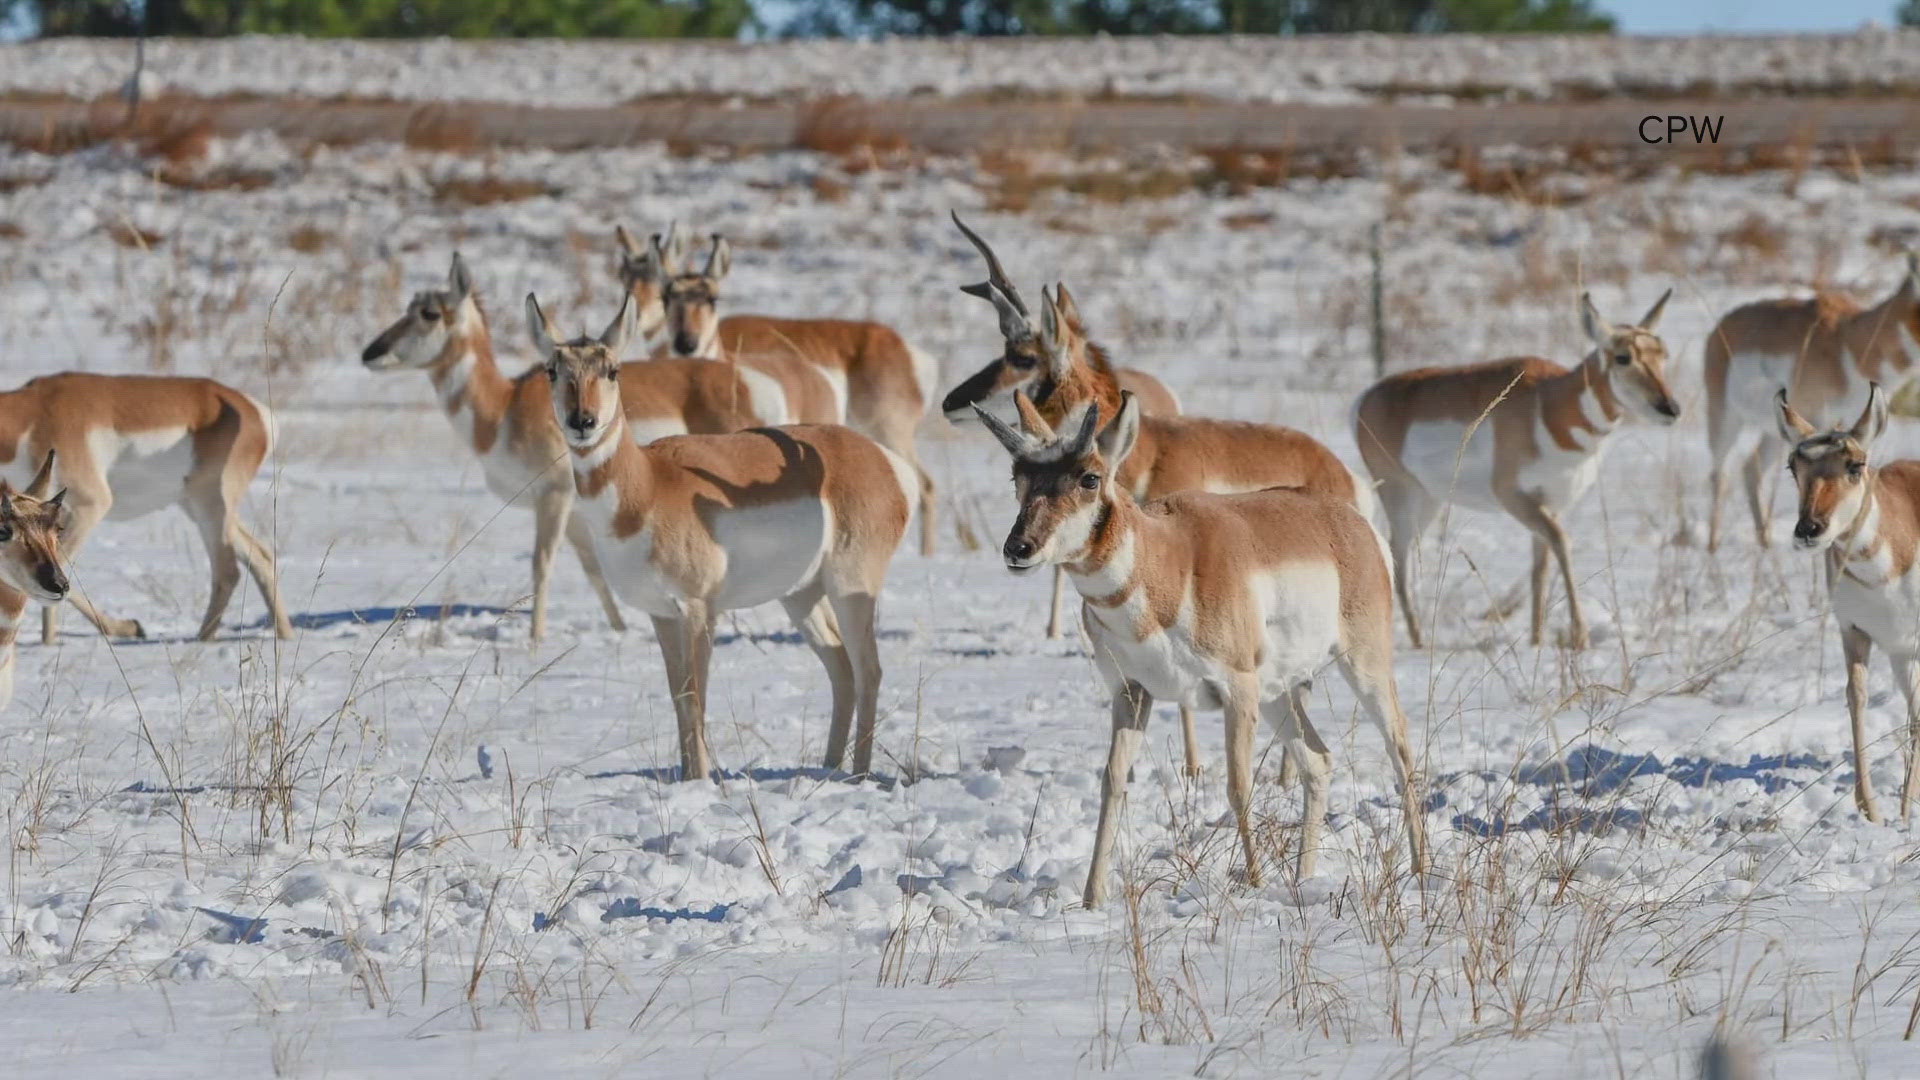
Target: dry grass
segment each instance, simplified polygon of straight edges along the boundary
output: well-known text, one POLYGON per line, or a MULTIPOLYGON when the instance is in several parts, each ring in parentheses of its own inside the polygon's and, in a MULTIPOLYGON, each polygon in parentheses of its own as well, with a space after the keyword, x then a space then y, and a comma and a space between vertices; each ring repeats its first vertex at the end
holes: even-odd
POLYGON ((830 96, 809 102, 801 110, 796 120, 792 141, 794 147, 842 157, 857 153, 891 153, 904 150, 909 143, 903 135, 881 120, 885 111, 862 99, 845 96, 830 96))
POLYGON ((197 169, 184 164, 169 162, 156 169, 153 174, 155 180, 170 187, 191 191, 255 191, 272 186, 278 178, 273 171, 235 166, 225 166, 209 169, 197 169))
POLYGON ((430 104, 415 109, 408 118, 403 135, 403 143, 411 149, 455 153, 471 153, 481 148, 482 141, 478 127, 464 108, 452 105, 430 104))
POLYGON ((145 229, 126 221, 120 221, 105 226, 103 231, 115 243, 124 248, 144 250, 152 250, 164 243, 164 235, 145 229))
POLYGON ((25 230, 18 224, 10 220, 0 220, 0 239, 9 240, 19 239, 25 236, 25 230))
POLYGON ((313 254, 330 246, 335 240, 334 233, 311 224, 303 224, 288 232, 286 240, 287 246, 293 250, 305 254, 313 254))
POLYGON ((439 201, 475 206, 493 205, 545 196, 559 196, 561 189, 544 181, 526 178, 513 178, 488 175, 479 177, 453 177, 437 180, 432 183, 434 197, 439 201))

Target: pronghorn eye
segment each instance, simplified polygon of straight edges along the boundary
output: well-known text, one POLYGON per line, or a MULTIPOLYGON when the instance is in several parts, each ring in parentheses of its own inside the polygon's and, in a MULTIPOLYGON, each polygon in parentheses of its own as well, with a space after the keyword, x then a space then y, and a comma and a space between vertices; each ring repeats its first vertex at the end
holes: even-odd
POLYGON ((1006 358, 1014 367, 1025 370, 1033 368, 1037 362, 1036 358, 1022 353, 1009 351, 1006 358))
POLYGON ((438 320, 440 316, 440 313, 437 309, 427 308, 421 310, 421 317, 425 320, 430 322, 438 320))
POLYGON ((14 532, 11 526, 0 525, 0 543, 4 543, 9 541, 13 538, 14 532))
POLYGON ((548 365, 545 370, 550 382, 557 382, 559 373, 556 367, 548 365))
POLYGON ((1100 476, 1095 473, 1089 472, 1082 475, 1079 480, 1079 484, 1083 489, 1092 490, 1096 490, 1100 487, 1101 480, 1100 476))
POLYGON ((1847 473, 1850 479, 1858 480, 1862 477, 1864 469, 1863 463, 1856 461, 1851 461, 1847 463, 1847 473))
POLYGON ((1615 355, 1616 363, 1623 365, 1631 364, 1634 355, 1629 351, 1623 351, 1615 355))

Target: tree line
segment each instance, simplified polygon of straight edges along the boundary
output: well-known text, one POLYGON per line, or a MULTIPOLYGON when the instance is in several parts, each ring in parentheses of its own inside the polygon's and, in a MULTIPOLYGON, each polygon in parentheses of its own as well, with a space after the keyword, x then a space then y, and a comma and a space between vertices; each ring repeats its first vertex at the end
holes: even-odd
POLYGON ((635 38, 776 36, 1113 35, 1247 33, 1260 34, 1506 32, 1608 32, 1615 22, 1590 0, 817 0, 813 2, 734 0, 0 0, 0 28, 44 36, 224 36, 249 33, 364 38, 447 37, 635 38))

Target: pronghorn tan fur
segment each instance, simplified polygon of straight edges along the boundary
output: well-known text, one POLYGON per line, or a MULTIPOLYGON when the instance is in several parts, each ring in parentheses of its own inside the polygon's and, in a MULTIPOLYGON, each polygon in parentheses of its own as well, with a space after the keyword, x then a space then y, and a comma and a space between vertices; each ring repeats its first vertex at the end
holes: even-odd
POLYGON ((1782 448, 1775 440, 1776 425, 1770 420, 1775 392, 1786 387, 1794 409, 1817 425, 1837 423, 1856 414, 1864 403, 1869 383, 1896 385, 1920 357, 1920 260, 1909 254, 1904 279, 1890 296, 1869 308, 1832 294, 1803 299, 1776 299, 1745 304, 1724 315, 1706 340, 1704 369, 1707 419, 1711 460, 1708 550, 1718 547, 1728 467, 1743 447, 1752 444, 1741 471, 1757 542, 1764 547, 1768 539, 1768 502, 1764 480, 1777 465, 1782 448))
POLYGON ((1846 697, 1853 742, 1856 803, 1870 822, 1881 820, 1874 801, 1864 727, 1868 688, 1868 662, 1875 644, 1884 651, 1908 709, 1907 760, 1900 798, 1900 816, 1908 817, 1920 778, 1913 741, 1920 736, 1920 572, 1920 461, 1897 460, 1875 468, 1870 451, 1887 424, 1886 396, 1877 383, 1869 385, 1866 405, 1852 426, 1821 430, 1790 405, 1783 387, 1776 395, 1778 433, 1792 446, 1787 465, 1797 489, 1799 508, 1793 535, 1796 548, 1825 552, 1830 602, 1839 628, 1846 668, 1846 697))
POLYGON ((906 529, 917 485, 913 468, 905 459, 848 428, 828 424, 761 428, 729 435, 672 437, 641 446, 628 437, 613 381, 626 334, 620 318, 603 336, 563 340, 529 294, 526 309, 535 344, 553 376, 552 414, 567 443, 578 501, 575 511, 619 595, 653 617, 677 719, 683 780, 709 776, 710 758, 705 729, 706 691, 715 620, 720 612, 778 600, 826 667, 832 686, 832 720, 824 758, 831 769, 844 764, 852 720, 859 720, 852 753, 855 773, 871 772, 880 670, 874 610, 890 561, 906 529))
POLYGON ((935 484, 920 463, 914 435, 935 390, 937 363, 890 327, 870 321, 777 317, 749 314, 719 315, 720 285, 731 265, 730 248, 724 238, 714 236, 706 263, 698 273, 687 269, 677 227, 655 240, 647 256, 637 252, 633 237, 622 228, 617 232, 622 246, 621 276, 637 302, 659 304, 661 333, 672 355, 736 360, 777 377, 796 403, 806 398, 812 407, 795 409, 795 421, 846 423, 912 462, 918 475, 921 549, 925 555, 933 553, 936 530, 935 484))
POLYGON ((1427 367, 1390 376, 1367 390, 1356 403, 1354 434, 1386 512, 1401 608, 1414 647, 1424 644, 1413 586, 1413 561, 1421 536, 1442 507, 1450 503, 1480 510, 1504 511, 1533 532, 1531 641, 1541 643, 1545 617, 1548 554, 1557 561, 1567 596, 1573 648, 1586 648, 1589 634, 1579 605, 1563 515, 1596 479, 1605 445, 1622 420, 1634 410, 1671 424, 1680 414, 1665 378, 1666 348, 1654 330, 1671 294, 1669 289, 1636 325, 1607 325, 1587 297, 1581 299, 1582 326, 1594 349, 1572 370, 1534 356, 1459 367, 1427 367))
MULTIPOLYGON (((71 563, 100 521, 131 519, 178 504, 196 525, 211 564, 210 596, 198 633, 200 640, 212 639, 245 567, 259 587, 277 636, 292 637, 292 627, 280 599, 273 553, 239 519, 240 503, 273 444, 271 414, 255 399, 224 384, 201 378, 65 373, 37 378, 0 398, 0 474, 23 481, 50 452, 58 452, 57 476, 66 491, 67 526, 61 542, 64 558, 71 563)), ((114 637, 144 637, 139 621, 108 617, 89 601, 82 577, 67 596, 103 634, 114 637)), ((43 608, 42 637, 51 643, 57 630, 57 605, 43 608)))
MULTIPOLYGON (((988 280, 961 289, 994 304, 1003 341, 1002 354, 955 388, 942 402, 949 420, 970 416, 975 407, 998 407, 1023 392, 1047 422, 1055 424, 1088 405, 1097 405, 1104 416, 1118 415, 1124 387, 1104 349, 1089 338, 1075 301, 1063 284, 1042 292, 1042 310, 1036 320, 990 246, 953 213, 952 220, 987 262, 988 280)), ((1294 486, 1355 504, 1362 516, 1372 519, 1372 495, 1328 448, 1301 431, 1273 425, 1155 414, 1143 408, 1137 442, 1116 479, 1137 499, 1156 499, 1179 491, 1244 492, 1276 486, 1294 486)), ((1192 711, 1182 705, 1182 728, 1189 776, 1201 771, 1192 711)), ((1064 579, 1055 575, 1048 636, 1057 635, 1061 620, 1064 579)))
POLYGON ((1326 806, 1332 755, 1304 712, 1312 678, 1329 663, 1337 664, 1386 740, 1404 804, 1411 867, 1418 874, 1425 863, 1424 823, 1392 667, 1392 583, 1380 537, 1348 500, 1289 487, 1235 495, 1188 491, 1140 504, 1118 477, 1142 430, 1138 407, 1127 398, 1114 422, 1101 431, 1098 405, 1088 405, 1059 437, 1020 392, 1015 395, 1024 426, 1018 431, 976 405, 978 415, 1011 455, 1019 510, 1002 550, 1007 566, 1019 573, 1047 563, 1064 566, 1083 599, 1083 626, 1110 697, 1113 731, 1094 851, 1083 898, 1093 908, 1105 899, 1129 771, 1155 697, 1226 712, 1228 788, 1250 884, 1262 878, 1250 822, 1254 732, 1261 714, 1275 728, 1304 781, 1305 805, 1297 874, 1312 875, 1326 806))
MULTIPOLYGON (((403 316, 365 347, 362 360, 371 370, 425 369, 458 436, 480 460, 489 490, 512 506, 531 506, 536 515, 533 579, 532 638, 537 641, 545 636, 548 588, 553 561, 563 534, 574 548, 614 628, 624 629, 624 619, 602 576, 585 533, 570 518, 574 484, 566 464, 566 445, 552 423, 550 380, 542 365, 510 378, 496 364, 489 325, 464 262, 456 252, 451 260, 447 288, 416 293, 403 316)), ((625 365, 620 382, 623 406, 634 438, 649 439, 671 434, 723 432, 785 418, 786 403, 776 389, 744 379, 726 369, 698 362, 665 360, 625 365)))

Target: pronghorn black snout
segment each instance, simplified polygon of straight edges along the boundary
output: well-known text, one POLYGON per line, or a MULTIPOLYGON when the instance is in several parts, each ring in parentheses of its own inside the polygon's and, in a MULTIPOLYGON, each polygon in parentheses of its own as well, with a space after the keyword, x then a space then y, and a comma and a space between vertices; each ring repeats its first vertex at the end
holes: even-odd
POLYGON ((387 355, 389 351, 388 345, 383 337, 372 342, 363 350, 362 357, 363 364, 370 364, 387 355))
POLYGON ((1826 523, 1802 516, 1796 523, 1793 535, 1797 541, 1811 541, 1819 538, 1824 532, 1826 528, 1826 523))
POLYGON ((1003 546, 1003 556, 1009 562, 1024 562, 1031 559, 1037 549, 1033 542, 1023 537, 1015 535, 1008 538, 1003 546))
POLYGON ((1664 398, 1656 404, 1655 409, 1659 414, 1670 419, 1678 419, 1681 414, 1680 406, 1670 398, 1664 398))
POLYGON ((67 575, 56 565, 49 564, 41 567, 38 571, 37 576, 41 585, 50 593, 62 597, 69 591, 70 585, 67 575))
POLYGON ((597 425, 597 417, 590 413, 575 410, 569 413, 568 420, 568 427, 578 434, 585 434, 594 430, 597 425))
POLYGON ((698 337, 690 331, 678 331, 674 337, 674 349, 680 354, 690 356, 698 350, 699 344, 698 337))

